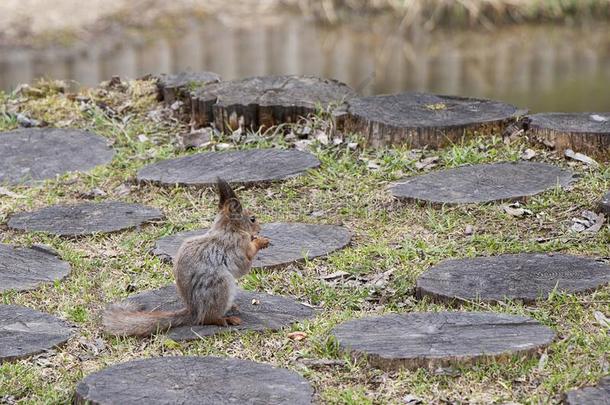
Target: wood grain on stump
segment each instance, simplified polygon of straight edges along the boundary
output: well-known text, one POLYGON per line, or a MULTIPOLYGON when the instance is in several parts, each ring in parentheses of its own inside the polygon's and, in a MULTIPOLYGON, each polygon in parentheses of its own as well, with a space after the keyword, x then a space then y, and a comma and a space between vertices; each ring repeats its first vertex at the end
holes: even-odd
POLYGON ((341 349, 347 351, 355 358, 365 356, 373 366, 388 370, 403 368, 414 369, 420 367, 436 368, 462 363, 505 359, 513 355, 532 355, 552 342, 556 334, 552 330, 527 317, 493 313, 461 312, 453 312, 421 313, 395 314, 365 318, 345 322, 334 329, 333 334, 337 339, 341 349))
POLYGON ((162 219, 163 215, 160 210, 146 206, 115 201, 97 203, 91 202, 69 205, 59 205, 43 208, 37 211, 14 214, 8 221, 9 228, 27 231, 43 232, 63 236, 75 236, 114 232, 139 226, 150 221, 162 219))
POLYGON ((440 301, 447 302, 468 300, 472 301, 495 302, 507 300, 515 300, 530 304, 539 299, 546 299, 551 292, 580 293, 588 292, 610 283, 610 266, 591 258, 557 254, 525 254, 510 254, 469 259, 449 260, 432 267, 418 278, 416 290, 418 297, 429 296, 440 301))
POLYGON ((498 101, 421 93, 402 93, 398 94, 353 98, 346 102, 345 111, 337 116, 337 126, 345 132, 361 133, 369 145, 375 147, 394 145, 407 145, 413 148, 421 148, 425 147, 440 148, 464 140, 471 132, 499 133, 516 118, 518 111, 516 107, 498 101))
POLYGON ((146 404, 199 404, 203 405, 240 404, 274 405, 285 404, 305 405, 312 403, 313 391, 306 379, 291 371, 261 363, 231 358, 178 356, 180 357, 157 357, 127 362, 110 367, 87 376, 76 386, 75 404, 111 404, 133 405, 146 404))
POLYGON ((66 342, 72 336, 72 328, 65 322, 50 315, 26 307, 11 305, 0 305, 0 362, 10 361, 27 357, 58 346, 66 342))
POLYGON ((29 128, 0 133, 0 183, 17 184, 28 184, 34 181, 54 178, 56 176, 72 171, 86 171, 111 161, 114 153, 108 146, 105 138, 80 130, 51 128, 29 128))
POLYGON ((502 200, 518 200, 541 193, 558 186, 565 187, 573 181, 573 176, 571 172, 552 165, 534 162, 507 162, 503 163, 481 164, 437 171, 431 173, 404 179, 392 185, 391 190, 394 197, 403 200, 415 200, 441 204, 478 203, 502 200))
POLYGON ((144 167, 138 171, 137 177, 138 181, 170 186, 179 185, 208 187, 206 186, 215 186, 218 176, 233 184, 248 185, 254 185, 283 180, 297 176, 310 169, 319 167, 320 161, 312 154, 295 150, 267 149, 253 149, 249 150, 226 152, 206 152, 157 162, 144 167))
MULTIPOLYGON (((290 298, 240 290, 238 292, 235 301, 240 310, 229 313, 242 319, 242 325, 222 327, 211 325, 188 325, 170 329, 167 333, 170 338, 177 341, 186 341, 198 339, 227 331, 275 331, 298 321, 314 316, 315 311, 311 308, 301 304, 290 298)), ((159 289, 140 293, 128 298, 127 301, 141 305, 143 310, 176 310, 184 307, 183 303, 176 290, 175 285, 170 285, 159 289)))
POLYGON ((283 123, 296 123, 301 117, 305 117, 316 112, 316 108, 320 107, 324 108, 333 103, 339 103, 355 95, 352 89, 338 81, 307 76, 271 76, 267 77, 255 77, 234 81, 227 81, 207 86, 195 91, 192 97, 192 120, 198 126, 204 126, 214 123, 217 129, 224 131, 232 131, 241 127, 256 130, 260 127, 266 128, 283 123))
POLYGON ((585 387, 570 391, 567 393, 564 401, 566 405, 610 405, 610 375, 601 379, 599 383, 595 386, 585 387))
MULTIPOLYGON (((269 247, 258 252, 253 262, 253 266, 258 268, 279 266, 325 255, 349 245, 351 238, 351 233, 345 228, 340 226, 296 223, 270 223, 262 225, 261 235, 270 239, 271 243, 269 247)), ((152 253, 167 261, 172 261, 184 240, 190 237, 204 235, 208 229, 182 232, 159 239, 156 243, 152 253)))
POLYGON ((69 274, 71 269, 69 264, 59 259, 50 248, 33 246, 32 248, 27 248, 8 245, 4 244, 0 244, 0 292, 11 290, 21 291, 34 289, 43 284, 50 283, 64 278, 69 274))
POLYGON ((610 152, 610 113, 541 113, 528 116, 530 120, 528 129, 528 133, 536 135, 539 138, 551 142, 557 150, 562 152, 567 149, 572 149, 575 151, 594 156, 603 156, 607 157, 610 152))
POLYGON ((202 88, 207 85, 221 81, 221 77, 217 74, 212 72, 203 71, 201 72, 182 72, 175 74, 161 74, 157 81, 157 86, 159 93, 159 98, 167 104, 171 104, 178 100, 184 101, 190 110, 191 99, 190 94, 197 89, 202 88))
POLYGON ((607 192, 601 200, 599 204, 599 210, 604 213, 606 214, 610 214, 610 192, 607 192))

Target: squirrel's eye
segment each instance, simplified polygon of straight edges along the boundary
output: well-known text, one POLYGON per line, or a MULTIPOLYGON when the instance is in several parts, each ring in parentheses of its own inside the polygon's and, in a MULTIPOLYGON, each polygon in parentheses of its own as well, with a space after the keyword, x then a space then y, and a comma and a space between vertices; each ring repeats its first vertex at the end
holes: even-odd
POLYGON ((252 223, 255 223, 256 221, 256 217, 254 216, 250 216, 250 218, 249 218, 252 223))

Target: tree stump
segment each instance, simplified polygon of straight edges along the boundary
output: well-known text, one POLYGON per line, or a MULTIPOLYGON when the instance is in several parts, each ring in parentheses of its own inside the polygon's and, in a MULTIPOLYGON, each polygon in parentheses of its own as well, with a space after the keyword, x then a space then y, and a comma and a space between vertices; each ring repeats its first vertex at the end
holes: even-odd
POLYGON ((610 405, 610 375, 601 379, 597 386, 585 387, 570 391, 566 394, 564 403, 567 405, 610 405))
POLYGON ((514 355, 523 356, 534 356, 538 350, 547 346, 553 341, 555 334, 552 330, 527 317, 494 313, 464 312, 421 313, 396 314, 352 320, 339 325, 333 331, 341 349, 351 354, 354 358, 365 357, 372 366, 386 370, 446 367, 455 364, 502 360, 514 355))
POLYGON ((240 151, 224 152, 206 152, 157 162, 144 167, 138 171, 137 176, 138 181, 168 186, 178 185, 204 187, 214 186, 218 177, 234 184, 250 186, 285 180, 297 176, 310 169, 319 167, 320 161, 312 154, 295 150, 265 149, 253 149, 240 151))
POLYGON ((527 133, 535 136, 554 145, 557 150, 563 153, 567 149, 593 156, 607 158, 610 153, 610 113, 542 113, 529 116, 530 121, 527 133))
MULTIPOLYGON (((258 252, 253 262, 253 268, 271 268, 326 255, 332 252, 343 248, 351 242, 351 233, 345 228, 340 226, 296 223, 271 223, 262 225, 261 235, 272 240, 269 247, 258 252)), ((172 261, 181 245, 189 237, 205 235, 207 229, 182 232, 162 238, 156 241, 155 246, 152 253, 165 261, 172 261)))
POLYGON ((337 115, 337 127, 347 133, 358 133, 363 135, 368 145, 375 147, 395 145, 407 145, 412 148, 421 148, 425 147, 438 148, 461 142, 474 132, 485 133, 501 133, 504 128, 515 120, 520 112, 515 106, 491 100, 438 95, 423 93, 401 93, 399 94, 353 98, 347 101, 343 112, 337 115))
POLYGON ((272 405, 286 404, 305 405, 312 403, 313 391, 308 382, 301 376, 291 371, 256 362, 231 358, 179 356, 175 357, 159 357, 130 361, 110 367, 87 376, 76 387, 75 404, 90 404, 94 405, 117 404, 127 405, 146 404, 199 404, 206 405, 229 404, 249 404, 272 405))
POLYGON ((449 260, 432 267, 420 276, 417 281, 416 293, 419 299, 427 295, 438 301, 450 303, 468 301, 496 302, 508 300, 514 300, 532 304, 538 299, 546 299, 552 291, 571 293, 583 293, 592 291, 610 283, 610 266, 590 258, 559 254, 525 254, 510 254, 470 259, 449 260))
POLYGON ((8 228, 27 231, 43 232, 61 236, 79 236, 100 233, 108 233, 138 227, 147 222, 159 220, 164 217, 161 211, 155 208, 140 205, 114 201, 97 203, 91 202, 69 205, 59 205, 43 208, 37 211, 20 213, 11 216, 8 222, 8 228))
POLYGON ((604 213, 606 214, 610 214, 610 192, 607 192, 601 200, 599 204, 599 210, 604 213))
POLYGON ((301 118, 315 113, 318 107, 325 108, 334 103, 338 104, 355 95, 354 91, 346 85, 338 81, 307 76, 271 76, 267 77, 255 77, 234 81, 226 81, 204 87, 195 91, 192 97, 192 121, 197 127, 213 124, 221 131, 232 131, 241 127, 256 131, 260 128, 266 129, 272 126, 287 123, 295 123, 301 118))
POLYGON ((0 292, 11 290, 22 291, 35 289, 43 284, 51 283, 57 280, 61 280, 69 274, 71 269, 69 264, 59 259, 54 251, 49 248, 40 246, 33 246, 30 248, 18 247, 4 244, 0 244, 0 292))
POLYGON ((65 322, 50 315, 26 307, 11 305, 0 305, 0 363, 28 357, 59 346, 66 342, 71 336, 73 332, 71 327, 65 322))
POLYGON ((112 160, 114 153, 112 149, 108 147, 106 139, 100 136, 82 130, 51 128, 29 128, 0 133, 0 184, 5 183, 14 185, 21 184, 30 184, 35 181, 55 178, 56 176, 72 171, 87 171, 99 165, 107 164, 112 160))
MULTIPOLYGON (((314 316, 316 312, 311 308, 301 304, 289 298, 239 290, 235 299, 235 303, 239 309, 230 313, 243 319, 241 325, 222 327, 211 325, 188 325, 170 329, 167 333, 168 337, 176 341, 187 341, 200 339, 204 337, 227 331, 276 331, 297 322, 314 316)), ((126 301, 138 304, 146 311, 155 310, 175 310, 185 307, 177 292, 175 285, 170 285, 159 289, 145 292, 129 297, 126 301)))
POLYGON ((182 72, 175 74, 161 74, 157 80, 157 86, 159 93, 159 99, 170 105, 178 100, 183 101, 189 110, 191 105, 191 95, 193 91, 213 83, 217 83, 221 81, 220 75, 212 72, 202 71, 204 72, 182 72))
POLYGON ((552 165, 534 162, 505 162, 499 163, 472 165, 437 171, 426 174, 404 179, 392 185, 391 190, 393 196, 401 200, 414 200, 427 202, 435 204, 454 204, 477 203, 505 200, 522 200, 558 186, 565 187, 574 180, 572 173, 552 165))

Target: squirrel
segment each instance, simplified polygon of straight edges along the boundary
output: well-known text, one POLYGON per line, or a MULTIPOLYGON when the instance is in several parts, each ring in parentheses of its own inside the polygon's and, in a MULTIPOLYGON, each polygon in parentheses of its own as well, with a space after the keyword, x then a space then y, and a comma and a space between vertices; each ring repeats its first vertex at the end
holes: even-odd
POLYGON ((236 308, 233 303, 236 292, 236 280, 246 274, 250 270, 253 259, 259 250, 269 247, 270 240, 264 237, 258 236, 260 225, 254 215, 242 208, 242 204, 229 184, 218 177, 219 209, 213 225, 205 235, 188 238, 183 242, 174 260, 173 271, 178 292, 185 304, 185 308, 175 311, 144 311, 138 304, 130 303, 113 304, 102 315, 102 321, 105 332, 119 336, 149 336, 157 331, 188 324, 227 326, 241 324, 241 319, 236 316, 225 316, 228 311, 236 308))

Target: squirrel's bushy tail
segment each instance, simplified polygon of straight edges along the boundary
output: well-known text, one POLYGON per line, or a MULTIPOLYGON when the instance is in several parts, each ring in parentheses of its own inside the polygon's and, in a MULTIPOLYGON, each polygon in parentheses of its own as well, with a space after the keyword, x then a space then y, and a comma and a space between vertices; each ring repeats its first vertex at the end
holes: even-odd
POLYGON ((104 311, 102 321, 105 332, 112 335, 121 336, 148 336, 158 331, 165 331, 172 327, 180 326, 188 323, 192 320, 189 311, 185 308, 175 311, 149 311, 143 310, 141 306, 133 303, 122 303, 120 304, 113 304, 104 311))

